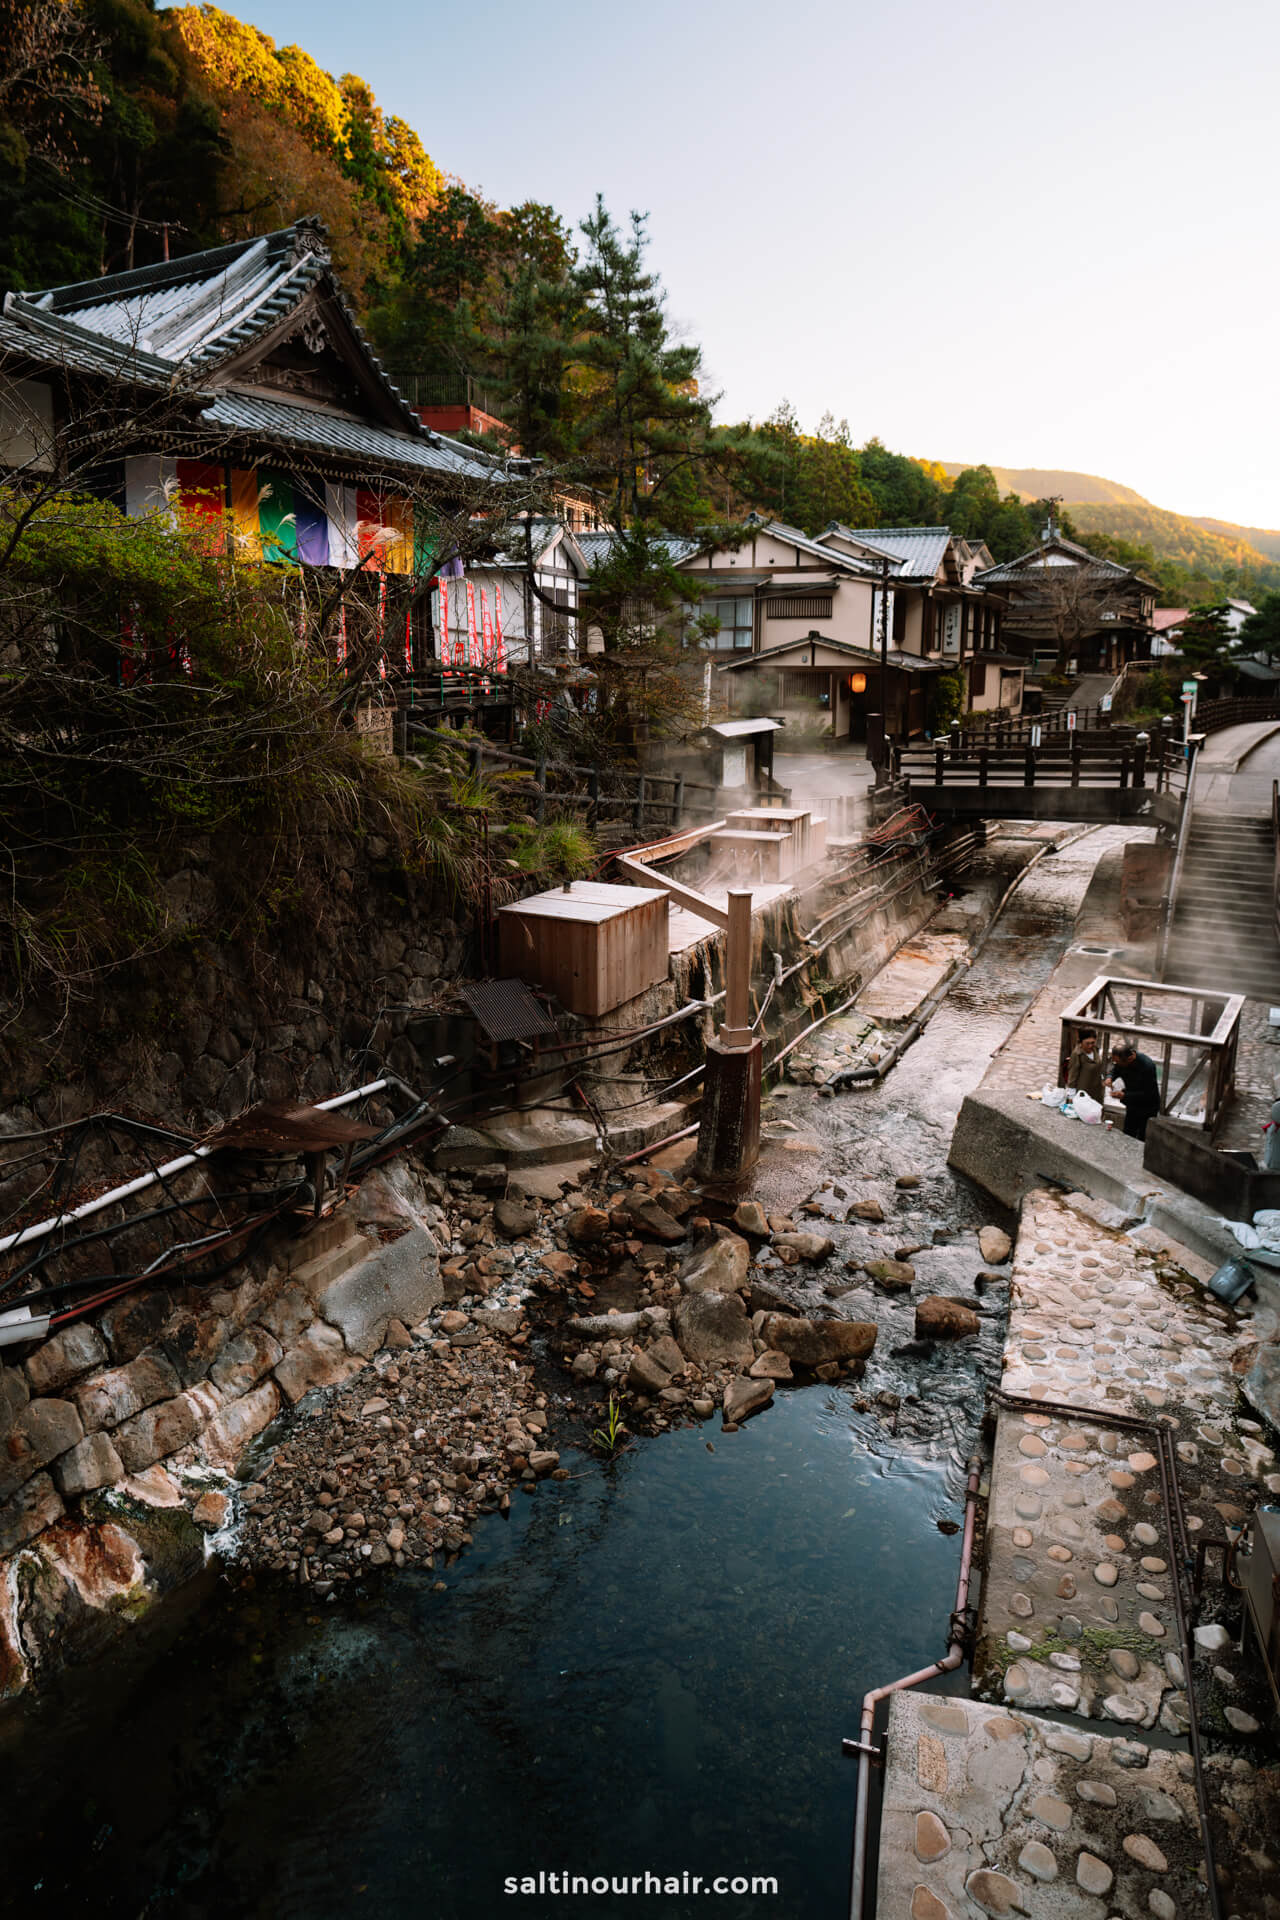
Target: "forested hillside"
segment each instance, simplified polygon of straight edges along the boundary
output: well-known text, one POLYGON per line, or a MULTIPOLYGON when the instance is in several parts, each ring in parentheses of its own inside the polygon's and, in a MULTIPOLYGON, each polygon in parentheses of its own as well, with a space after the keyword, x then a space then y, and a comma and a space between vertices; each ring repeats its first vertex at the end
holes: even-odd
POLYGON ((0 32, 9 51, 0 98, 0 288, 35 287, 100 275, 318 216, 328 229, 338 270, 393 374, 432 384, 476 378, 507 428, 504 440, 604 494, 619 522, 685 530, 763 510, 814 535, 834 519, 856 526, 946 523, 1005 561, 1037 542, 1051 495, 1066 503, 1060 524, 1152 573, 1166 598, 1186 602, 1280 584, 1280 533, 1269 556, 1250 547, 1240 530, 1162 512, 1122 485, 1068 472, 970 467, 906 457, 874 439, 859 447, 830 413, 808 433, 784 400, 767 420, 714 424, 718 398, 705 387, 700 347, 672 337, 662 286, 647 268, 644 220, 618 225, 602 203, 565 212, 534 201, 500 209, 462 185, 412 126, 384 111, 358 74, 327 75, 309 55, 208 4, 157 11, 151 0, 0 0, 0 32))

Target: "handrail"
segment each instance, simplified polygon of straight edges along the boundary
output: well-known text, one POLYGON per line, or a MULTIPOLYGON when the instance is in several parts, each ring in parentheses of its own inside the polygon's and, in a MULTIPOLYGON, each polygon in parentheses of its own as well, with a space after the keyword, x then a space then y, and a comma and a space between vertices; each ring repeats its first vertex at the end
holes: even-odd
POLYGON ((1193 739, 1187 743, 1188 765, 1177 840, 1167 890, 1161 901, 1161 927, 1156 960, 1156 979, 1164 981, 1177 891, 1181 879, 1193 811, 1193 798, 1198 762, 1198 744, 1193 739))

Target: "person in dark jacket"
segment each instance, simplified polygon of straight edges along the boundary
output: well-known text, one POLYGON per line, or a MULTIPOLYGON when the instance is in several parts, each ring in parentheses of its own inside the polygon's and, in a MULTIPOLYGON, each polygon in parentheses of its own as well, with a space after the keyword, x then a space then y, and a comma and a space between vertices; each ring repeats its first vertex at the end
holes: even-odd
POLYGON ((1080 1029, 1077 1044, 1069 1057, 1067 1083, 1069 1089, 1082 1091, 1101 1104, 1104 1097, 1104 1069, 1097 1047, 1097 1034, 1092 1028, 1080 1029))
POLYGON ((1110 1059, 1113 1092, 1117 1090, 1125 1108, 1123 1131, 1127 1136, 1144 1140, 1150 1119, 1161 1111, 1158 1067, 1151 1058, 1136 1050, 1130 1040, 1122 1037, 1111 1050, 1110 1059), (1122 1090, 1116 1089, 1114 1084, 1119 1079, 1122 1090))

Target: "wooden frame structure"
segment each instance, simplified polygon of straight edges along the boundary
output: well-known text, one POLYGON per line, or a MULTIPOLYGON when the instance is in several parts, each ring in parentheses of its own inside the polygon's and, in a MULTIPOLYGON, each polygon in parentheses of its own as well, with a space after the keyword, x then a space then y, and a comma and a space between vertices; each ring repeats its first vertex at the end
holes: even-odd
POLYGON ((1084 1028, 1098 1034, 1098 1058, 1104 1061, 1117 1035, 1126 1035, 1158 1065, 1162 1112, 1213 1133, 1224 1116, 1234 1088, 1240 1020, 1246 996, 1161 982, 1100 975, 1062 1011, 1057 1083, 1065 1086, 1068 1062, 1084 1028), (1190 1098, 1203 1085, 1203 1109, 1190 1107, 1190 1098))

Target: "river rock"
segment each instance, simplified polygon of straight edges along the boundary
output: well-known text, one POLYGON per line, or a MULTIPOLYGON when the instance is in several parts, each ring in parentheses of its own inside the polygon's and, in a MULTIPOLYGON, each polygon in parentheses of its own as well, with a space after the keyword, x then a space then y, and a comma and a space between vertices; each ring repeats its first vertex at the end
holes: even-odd
POLYGON ((567 1322, 568 1331, 589 1339, 616 1338, 631 1338, 649 1323, 649 1310, 586 1315, 574 1317, 567 1322))
POLYGON ((762 1206, 758 1201, 742 1201, 735 1209, 733 1216, 733 1223, 741 1232, 749 1234, 756 1238, 765 1239, 769 1237, 768 1219, 762 1206))
POLYGON ((737 1293, 728 1294, 704 1292, 683 1295, 675 1312, 676 1338, 683 1353, 701 1367, 726 1363, 747 1367, 754 1357, 750 1327, 741 1298, 737 1293))
POLYGON ((969 1307, 957 1301, 938 1296, 929 1296, 917 1303, 915 1311, 915 1333, 918 1338, 933 1339, 954 1339, 978 1334, 980 1326, 979 1316, 969 1307))
POLYGON ((648 1353, 641 1350, 632 1356, 627 1376, 627 1383, 633 1390, 651 1395, 657 1395, 670 1384, 672 1370, 665 1367, 648 1353))
POLYGON ((738 1291, 746 1285, 750 1258, 750 1247, 745 1240, 734 1234, 726 1233, 689 1257, 682 1266, 679 1277, 682 1285, 689 1292, 713 1292, 728 1293, 738 1291))
POLYGON ((749 1289, 748 1300, 749 1309, 753 1314, 761 1312, 795 1314, 797 1309, 792 1301, 780 1288, 760 1279, 754 1279, 749 1289))
POLYGON ((538 1224, 538 1215, 534 1208, 521 1204, 509 1198, 500 1198, 495 1202, 493 1210, 494 1223, 497 1230, 511 1240, 527 1237, 535 1232, 538 1224))
POLYGON ((854 1201, 847 1211, 846 1219, 858 1219, 866 1222, 881 1223, 885 1218, 883 1207, 879 1201, 872 1199, 854 1201))
POLYGON ((905 1173, 895 1178, 895 1187, 902 1191, 911 1191, 918 1190, 922 1183, 919 1175, 911 1173, 905 1173))
POLYGON ((621 1207, 643 1235, 668 1244, 684 1239, 686 1235, 684 1226, 674 1218, 660 1200, 644 1195, 629 1193, 621 1197, 621 1207))
POLYGON ((837 1319, 817 1321, 805 1318, 791 1318, 771 1314, 764 1320, 760 1331, 768 1349, 782 1353, 795 1363, 811 1368, 848 1359, 863 1359, 873 1350, 877 1332, 874 1323, 837 1319))
POLYGON ((1012 1241, 1009 1235, 999 1228, 989 1225, 981 1228, 978 1234, 979 1247, 984 1261, 992 1265, 999 1265, 1007 1261, 1012 1250, 1012 1241))
POLYGON ((757 1379, 788 1380, 794 1377, 791 1362, 785 1354, 775 1350, 766 1350, 754 1360, 749 1370, 750 1377, 757 1379))
POLYGON ((774 1392, 774 1384, 772 1379, 738 1377, 731 1381, 725 1391, 723 1405, 723 1416, 725 1424, 740 1423, 771 1400, 774 1392))
POLYGON ((609 1214, 600 1208, 585 1206, 571 1213, 565 1224, 570 1237, 581 1243, 588 1244, 599 1242, 609 1230, 609 1214))
POLYGON ((901 1260, 884 1258, 863 1262, 863 1268, 882 1289, 888 1292, 900 1292, 909 1290, 915 1281, 915 1268, 909 1263, 901 1260))
POLYGON ((557 1451, 547 1450, 535 1450, 529 1454, 529 1464, 534 1473, 540 1477, 550 1474, 559 1464, 560 1456, 557 1451))
POLYGON ((192 1517, 196 1525, 206 1532, 214 1533, 224 1526, 231 1510, 231 1501, 225 1493, 211 1488, 202 1495, 193 1510, 192 1517))
POLYGON ((796 1264, 802 1261, 816 1263, 824 1260, 834 1251, 834 1241, 829 1236, 803 1231, 774 1233, 772 1242, 773 1248, 786 1265, 796 1264))
POLYGON ((683 1372, 685 1367, 685 1360, 679 1346, 669 1333, 664 1332, 654 1339, 646 1350, 650 1358, 670 1373, 675 1374, 683 1372))

